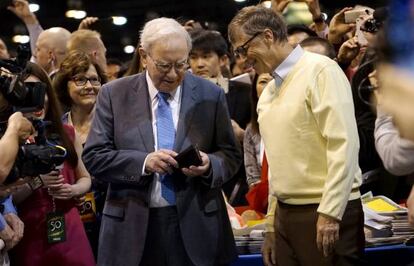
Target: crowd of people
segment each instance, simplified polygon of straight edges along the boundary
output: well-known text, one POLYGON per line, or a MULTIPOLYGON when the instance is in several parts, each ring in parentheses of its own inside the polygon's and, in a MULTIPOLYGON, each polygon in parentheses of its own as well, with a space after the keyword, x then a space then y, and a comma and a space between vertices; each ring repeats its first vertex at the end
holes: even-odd
MULTIPOLYGON (((0 185, 0 238, 3 242, 0 265, 108 265, 228 265, 238 257, 226 206, 245 206, 266 216, 265 240, 262 250, 264 265, 364 265, 364 215, 360 196, 367 191, 387 196, 408 206, 410 222, 414 225, 414 194, 410 177, 414 172, 414 133, 409 101, 413 95, 408 88, 412 77, 393 65, 392 41, 388 37, 389 8, 345 7, 328 20, 317 0, 304 0, 314 23, 307 25, 288 25, 282 14, 292 1, 273 0, 270 9, 259 3, 239 10, 229 24, 226 35, 204 27, 192 20, 182 24, 171 18, 159 18, 148 21, 142 28, 133 58, 128 62, 106 57, 107 50, 100 34, 90 28, 99 18, 86 17, 73 33, 59 26, 44 30, 26 0, 13 0, 8 9, 22 20, 30 34, 30 46, 32 57, 19 77, 24 84, 42 84, 45 94, 42 107, 29 111, 18 112, 4 80, 14 77, 11 69, 1 68, 0 113, 1 130, 0 185), (40 144, 43 134, 48 145, 65 151, 64 162, 49 172, 35 176, 11 176, 23 146, 40 144), (348 15, 362 10, 353 20, 349 21, 348 15), (47 121, 46 128, 39 127, 36 121, 47 121), (402 79, 395 83, 393 75, 402 79)), ((5 44, 0 38, 0 60, 12 58, 5 44)))

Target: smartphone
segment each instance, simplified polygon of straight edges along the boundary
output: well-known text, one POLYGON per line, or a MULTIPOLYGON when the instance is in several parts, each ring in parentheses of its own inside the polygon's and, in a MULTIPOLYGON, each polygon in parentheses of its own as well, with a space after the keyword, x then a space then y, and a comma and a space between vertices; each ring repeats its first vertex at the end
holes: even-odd
POLYGON ((358 17, 356 20, 356 28, 355 35, 357 38, 358 42, 360 46, 367 46, 368 44, 368 42, 365 36, 361 30, 362 24, 366 21, 358 17))
POLYGON ((367 8, 357 8, 359 9, 354 9, 347 11, 344 13, 345 19, 345 23, 356 23, 356 21, 360 16, 364 16, 372 14, 372 13, 371 9, 367 8))

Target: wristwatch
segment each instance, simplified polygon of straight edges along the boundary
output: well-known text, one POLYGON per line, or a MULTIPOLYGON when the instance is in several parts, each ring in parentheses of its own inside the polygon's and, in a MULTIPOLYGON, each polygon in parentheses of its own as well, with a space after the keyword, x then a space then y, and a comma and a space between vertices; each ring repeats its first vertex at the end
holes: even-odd
POLYGON ((319 16, 319 17, 314 18, 313 21, 316 23, 321 23, 326 22, 328 17, 326 13, 321 12, 319 16))

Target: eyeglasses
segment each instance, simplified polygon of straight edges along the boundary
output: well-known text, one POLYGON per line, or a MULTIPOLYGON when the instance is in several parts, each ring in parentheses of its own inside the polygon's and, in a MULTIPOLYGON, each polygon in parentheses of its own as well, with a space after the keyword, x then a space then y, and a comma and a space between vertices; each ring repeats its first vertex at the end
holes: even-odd
POLYGON ((101 84, 100 78, 98 77, 93 77, 89 78, 82 76, 80 77, 75 77, 72 79, 77 86, 82 86, 86 85, 88 81, 89 81, 92 86, 100 86, 101 84))
POLYGON ((169 73, 171 70, 173 66, 176 72, 181 72, 185 71, 188 67, 188 59, 183 60, 179 62, 171 63, 162 63, 155 61, 148 53, 148 56, 154 63, 158 71, 164 73, 169 73))
POLYGON ((237 57, 241 56, 246 57, 249 48, 248 44, 255 38, 263 32, 257 32, 249 39, 243 44, 242 45, 237 47, 234 51, 234 56, 237 57))

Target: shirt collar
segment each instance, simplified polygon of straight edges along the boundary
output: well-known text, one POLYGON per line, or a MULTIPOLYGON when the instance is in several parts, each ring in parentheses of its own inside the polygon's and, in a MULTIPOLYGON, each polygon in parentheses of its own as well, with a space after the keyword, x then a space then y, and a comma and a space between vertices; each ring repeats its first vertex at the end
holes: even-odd
MULTIPOLYGON (((149 94, 151 101, 153 101, 155 97, 156 98, 158 93, 158 89, 156 88, 155 87, 152 80, 149 75, 148 71, 146 71, 146 79, 148 87, 149 94)), ((172 97, 172 101, 174 101, 179 102, 180 96, 181 86, 178 86, 174 91, 170 92, 170 94, 172 97)))
POLYGON ((285 59, 273 72, 272 75, 275 79, 275 80, 279 79, 282 81, 285 79, 294 66, 299 60, 304 53, 304 52, 303 48, 299 45, 297 45, 285 59))

